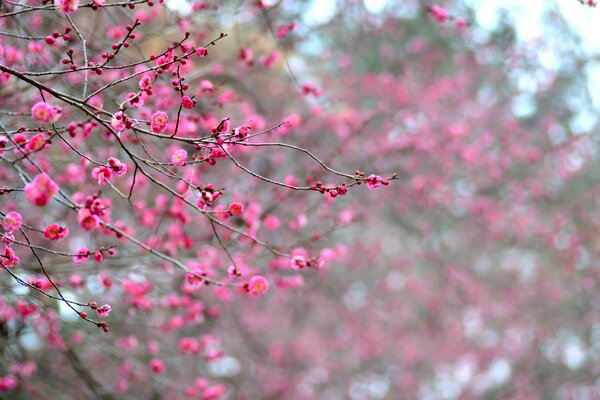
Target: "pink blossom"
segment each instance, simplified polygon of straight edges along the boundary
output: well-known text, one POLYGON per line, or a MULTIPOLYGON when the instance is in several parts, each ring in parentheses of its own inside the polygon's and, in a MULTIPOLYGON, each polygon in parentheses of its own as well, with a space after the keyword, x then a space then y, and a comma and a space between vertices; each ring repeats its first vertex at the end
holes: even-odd
POLYGON ((5 215, 3 225, 6 231, 13 231, 17 230, 21 227, 22 223, 22 218, 21 214, 15 211, 11 211, 5 215))
POLYGON ((454 23, 455 28, 461 31, 468 27, 468 22, 463 19, 457 18, 454 23))
POLYGON ((248 291, 251 295, 256 297, 261 296, 269 289, 269 282, 264 277, 259 275, 254 275, 256 276, 251 277, 248 284, 248 291))
POLYGON ((46 135, 42 133, 40 133, 31 137, 25 147, 26 152, 32 152, 41 150, 48 146, 48 143, 46 135))
POLYGON ((68 227, 59 225, 60 224, 53 223, 47 227, 44 231, 44 237, 50 240, 56 241, 64 239, 68 235, 69 231, 68 227))
POLYGON ((107 165, 115 176, 121 176, 127 173, 128 169, 127 165, 124 163, 113 157, 109 157, 107 165))
POLYGON ((16 389, 18 385, 18 381, 16 377, 14 375, 10 374, 9 375, 2 377, 0 377, 0 393, 10 391, 16 389))
POLYGON ((151 118, 151 126, 152 132, 156 133, 160 133, 164 132, 167 128, 169 120, 168 116, 165 112, 161 111, 158 111, 153 114, 151 118))
POLYGON ((275 34, 278 38, 282 39, 295 29, 297 25, 296 22, 292 22, 292 23, 282 26, 277 29, 275 34))
POLYGON ((63 12, 68 13, 74 12, 78 9, 79 1, 80 0, 54 0, 54 3, 56 7, 60 8, 63 12))
POLYGON ((270 230, 275 230, 279 228, 281 223, 280 224, 280 220, 277 216, 273 215, 267 215, 263 221, 266 228, 270 230))
POLYGON ((75 254, 72 259, 73 263, 78 264, 82 264, 86 262, 89 258, 90 253, 88 249, 84 247, 75 252, 75 254))
POLYGON ((124 115, 122 111, 118 111, 111 120, 111 126, 116 130, 119 132, 125 130, 126 126, 124 120, 125 119, 124 115))
POLYGON ((33 181, 27 184, 24 189, 24 195, 29 202, 37 206, 44 206, 58 193, 59 187, 45 174, 40 174, 35 177, 33 181))
POLYGON ((10 246, 5 249, 5 253, 4 257, 0 257, 0 264, 5 267, 10 268, 15 266, 19 264, 20 262, 20 258, 16 255, 14 251, 10 246))
POLYGON ((433 5, 429 7, 429 11, 432 17, 435 21, 439 23, 443 23, 447 21, 448 20, 450 16, 447 10, 437 5, 433 5))
POLYGON ((45 102, 38 102, 32 107, 31 112, 32 118, 39 122, 48 123, 56 121, 60 113, 59 109, 53 107, 49 104, 45 102))
POLYGON ((367 187, 371 190, 378 188, 383 184, 381 183, 385 184, 385 182, 382 178, 381 176, 373 174, 372 174, 367 177, 365 182, 366 182, 367 187))
POLYGON ((300 255, 296 255, 291 258, 290 263, 291 267, 294 269, 298 270, 303 268, 307 266, 306 258, 300 255))
POLYGON ((280 59, 280 53, 276 51, 273 51, 273 52, 266 56, 261 57, 259 61, 262 64, 267 68, 272 68, 275 63, 280 59))
POLYGON ((165 367, 164 363, 161 359, 157 358, 153 358, 150 362, 150 366, 152 370, 156 373, 161 374, 165 372, 165 367))
POLYGON ((240 215, 243 213, 244 209, 244 205, 238 202, 234 202, 230 204, 228 208, 231 215, 240 215))
POLYGON ((82 229, 89 232, 97 228, 99 225, 100 220, 98 216, 93 214, 88 208, 83 208, 79 210, 77 218, 78 222, 82 229))
POLYGON ((186 109, 190 109, 194 108, 195 104, 196 104, 195 101, 188 96, 183 96, 181 99, 181 103, 182 107, 186 109))
POLYGON ((108 167, 102 166, 101 167, 97 167, 92 170, 92 177, 97 180, 97 182, 100 186, 104 186, 105 185, 105 181, 110 179, 112 174, 110 169, 108 167))
POLYGON ((97 310, 95 310, 99 318, 104 318, 108 316, 112 309, 111 305, 105 304, 102 306, 95 309, 97 310))
POLYGON ((185 166, 188 155, 186 151, 182 149, 178 149, 173 152, 171 159, 172 163, 177 166, 185 166))

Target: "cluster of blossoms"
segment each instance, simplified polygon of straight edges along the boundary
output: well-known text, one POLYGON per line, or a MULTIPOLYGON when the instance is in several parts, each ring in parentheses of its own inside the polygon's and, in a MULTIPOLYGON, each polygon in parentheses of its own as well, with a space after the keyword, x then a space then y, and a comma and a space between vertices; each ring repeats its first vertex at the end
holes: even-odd
POLYGON ((467 21, 463 19, 459 18, 455 18, 444 8, 438 5, 430 5, 428 9, 432 19, 441 24, 443 24, 450 20, 454 20, 454 26, 459 30, 465 29, 468 25, 467 21))
POLYGON ((100 186, 104 186, 106 181, 111 179, 112 176, 122 176, 126 174, 128 169, 126 164, 123 163, 113 157, 110 157, 106 165, 97 167, 92 170, 92 177, 97 180, 97 181, 100 186))
POLYGON ((11 246, 14 241, 14 236, 13 231, 18 231, 21 227, 23 222, 21 214, 15 211, 12 211, 5 214, 2 226, 6 232, 2 236, 2 241, 5 247, 3 255, 0 255, 0 264, 2 267, 9 268, 16 266, 20 263, 20 258, 15 253, 11 246))
MULTIPOLYGON (((326 223, 337 223, 339 210, 328 201, 359 185, 387 185, 387 180, 337 172, 304 148, 312 145, 294 133, 311 119, 303 108, 322 100, 326 89, 307 83, 284 90, 274 88, 286 102, 264 95, 271 104, 261 106, 262 89, 284 80, 273 79, 265 86, 237 82, 238 72, 252 80, 254 71, 280 73, 287 50, 279 47, 295 44, 289 34, 299 26, 288 18, 276 21, 271 35, 275 48, 245 43, 235 50, 230 63, 209 59, 208 48, 228 35, 212 32, 214 22, 198 27, 193 19, 180 20, 181 37, 146 57, 146 49, 157 49, 156 36, 164 37, 161 23, 172 15, 163 11, 161 1, 144 0, 125 5, 96 0, 84 4, 77 0, 55 0, 41 8, 27 8, 14 14, 17 24, 7 23, 0 35, 0 86, 12 99, 0 102, 0 106, 16 112, 1 113, 0 154, 7 167, 0 172, 7 186, 0 190, 5 211, 2 220, 0 263, 7 271, 0 298, 0 323, 14 339, 29 329, 46 347, 64 352, 97 392, 123 393, 150 390, 141 383, 151 374, 172 377, 175 364, 167 349, 174 343, 181 357, 197 356, 204 361, 201 374, 194 368, 186 369, 176 396, 170 387, 158 388, 161 397, 176 398, 181 395, 208 400, 224 399, 233 387, 220 381, 218 371, 230 369, 233 359, 220 330, 231 305, 239 297, 244 315, 262 317, 251 310, 266 305, 271 297, 291 295, 327 272, 323 265, 344 255, 343 248, 325 247, 326 223), (96 346, 87 346, 89 340, 108 345, 113 341, 121 351, 98 354, 99 366, 122 362, 117 368, 86 372, 86 364, 95 356, 96 346), (301 186, 330 178, 308 171, 319 164, 349 184, 301 186), (330 195, 313 207, 301 199, 291 199, 295 190, 313 190, 330 195), (281 163, 287 158, 272 148, 310 157, 312 165, 301 162, 281 163), (30 305, 21 300, 12 286, 24 286, 37 297, 30 305), (90 14, 100 26, 110 18, 112 24, 99 36, 87 22, 90 14), (84 330, 90 325, 115 334, 97 339, 84 330), (17 212, 20 196, 33 206, 22 216, 17 212), (147 322, 157 326, 144 336, 134 332, 147 322), (293 95, 301 101, 292 113, 285 108, 293 95), (50 20, 42 16, 42 9, 58 13, 50 20), (66 312, 78 315, 76 323, 62 315, 66 312), (287 137, 293 145, 271 139, 287 137), (20 50, 20 40, 32 42, 20 50), (289 168, 281 182, 277 174, 289 168), (58 301, 64 307, 45 306, 58 301), (13 117, 26 115, 24 122, 13 117)), ((12 368, 0 381, 0 395, 28 392, 26 372, 12 368)), ((211 13, 220 8, 218 2, 198 2, 192 8, 198 13, 211 13)), ((262 2, 252 3, 252 12, 266 9, 262 2)))

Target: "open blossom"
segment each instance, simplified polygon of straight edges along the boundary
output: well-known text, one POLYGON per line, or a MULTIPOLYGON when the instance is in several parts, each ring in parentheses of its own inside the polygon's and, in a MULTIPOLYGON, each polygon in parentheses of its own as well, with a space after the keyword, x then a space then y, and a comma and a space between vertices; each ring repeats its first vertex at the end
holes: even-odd
POLYGON ((273 52, 266 56, 261 57, 260 59, 260 63, 264 65, 267 68, 271 68, 280 58, 280 53, 276 51, 273 51, 273 52))
POLYGON ((72 261, 76 264, 82 264, 86 262, 89 258, 90 253, 88 249, 84 247, 75 252, 75 254, 72 259, 72 261))
POLYGON ((126 128, 124 120, 124 115, 122 111, 118 111, 111 120, 111 125, 114 129, 118 131, 122 131, 126 128))
POLYGON ((54 2, 55 6, 56 6, 62 10, 63 12, 68 13, 76 11, 78 9, 79 1, 80 0, 55 0, 54 2))
POLYGON ((69 231, 68 227, 53 223, 47 227, 44 231, 44 238, 55 241, 61 240, 68 236, 69 231))
POLYGON ((169 120, 168 116, 165 112, 161 111, 157 111, 159 112, 154 113, 151 118, 151 126, 152 132, 157 133, 161 133, 165 131, 168 125, 169 120))
POLYGON ((182 149, 178 149, 173 152, 171 159, 172 163, 177 166, 185 166, 188 155, 186 151, 182 149))
POLYGON ((97 180, 97 183, 102 186, 106 185, 105 184, 105 181, 110 179, 112 174, 110 169, 108 167, 102 166, 101 167, 97 167, 92 170, 92 177, 97 180))
POLYGON ((32 118, 39 122, 46 123, 55 122, 60 115, 60 108, 54 107, 49 104, 45 102, 39 102, 34 104, 31 111, 32 118))
POLYGON ((378 188, 383 184, 387 184, 385 180, 380 176, 379 175, 371 174, 366 179, 366 183, 367 187, 371 190, 378 188))
POLYGON ((196 54, 200 57, 204 57, 208 55, 208 50, 204 47, 199 47, 195 49, 196 54))
POLYGON ((77 217, 79 225, 86 231, 91 231, 97 228, 99 224, 100 220, 98 216, 93 214, 88 208, 82 208, 78 213, 78 217, 77 217))
POLYGON ((303 256, 299 255, 296 255, 291 258, 290 263, 291 267, 294 269, 298 270, 304 268, 307 264, 306 260, 303 256))
POLYGON ((125 174, 128 170, 128 168, 126 164, 113 157, 109 157, 107 165, 115 176, 121 176, 125 174))
POLYGON ((27 184, 24 189, 24 195, 29 202, 37 206, 45 206, 58 192, 58 186, 45 174, 40 174, 35 177, 33 181, 27 184))
POLYGON ((211 81, 207 80, 203 80, 200 82, 201 92, 201 93, 206 94, 210 94, 214 93, 216 89, 214 85, 211 81))
POLYGON ((450 16, 447 10, 437 5, 432 5, 429 9, 429 11, 432 17, 435 21, 439 23, 443 23, 447 21, 448 20, 450 16))
POLYGON ((11 211, 5 215, 4 221, 3 225, 6 231, 12 231, 17 230, 21 227, 22 223, 22 218, 21 214, 15 211, 11 211))
POLYGON ((14 242, 15 238, 12 232, 8 231, 2 235, 1 242, 7 247, 11 246, 14 242))
POLYGON ((253 296, 257 297, 263 295, 269 288, 269 283, 264 276, 256 275, 249 279, 248 288, 248 292, 253 296))
POLYGON ((109 315, 109 314, 112 310, 111 306, 107 304, 105 304, 102 306, 95 309, 97 310, 95 310, 99 318, 103 318, 109 315))
POLYGON ((5 248, 5 253, 4 257, 0 257, 0 264, 5 267, 10 268, 15 266, 19 264, 20 263, 20 259, 19 257, 15 255, 14 250, 10 247, 5 248))
POLYGON ((161 68, 167 71, 171 69, 172 69, 173 65, 174 58, 174 54, 173 50, 169 50, 167 53, 161 56, 157 57, 155 61, 157 66, 161 66, 161 68))
POLYGON ((240 215, 242 214, 244 210, 244 206, 240 203, 238 202, 234 202, 230 204, 229 205, 229 211, 231 214, 232 215, 240 215))
POLYGON ((48 143, 46 135, 42 133, 40 133, 31 137, 28 142, 25 146, 25 150, 28 152, 32 152, 41 150, 48 146, 48 143))

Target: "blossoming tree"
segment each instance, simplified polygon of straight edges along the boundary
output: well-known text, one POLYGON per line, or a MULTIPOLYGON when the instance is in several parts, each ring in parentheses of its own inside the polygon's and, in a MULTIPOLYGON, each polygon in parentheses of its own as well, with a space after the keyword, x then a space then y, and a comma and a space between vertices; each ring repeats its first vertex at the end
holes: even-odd
MULTIPOLYGON (((590 348, 598 317, 593 313, 597 275, 589 258, 595 251, 597 207, 589 189, 576 198, 567 195, 583 185, 596 162, 587 135, 569 136, 564 131, 565 120, 574 114, 553 103, 524 121, 515 118, 511 104, 516 91, 506 70, 515 71, 536 60, 515 43, 472 42, 467 9, 457 8, 459 16, 439 5, 418 5, 416 18, 370 16, 361 3, 349 2, 344 11, 314 30, 302 25, 305 2, 190 2, 188 11, 150 0, 104 1, 59 0, 26 2, 4 1, 0 6, 0 112, 2 249, 0 283, 0 392, 12 398, 198 398, 202 399, 337 398, 459 397, 543 395, 559 388, 568 396, 573 376, 585 387, 593 385, 593 368, 556 367, 567 341, 573 349, 590 348), (570 330, 573 321, 586 322, 570 330)), ((554 101, 572 88, 557 71, 546 71, 538 84, 540 101, 554 101)))

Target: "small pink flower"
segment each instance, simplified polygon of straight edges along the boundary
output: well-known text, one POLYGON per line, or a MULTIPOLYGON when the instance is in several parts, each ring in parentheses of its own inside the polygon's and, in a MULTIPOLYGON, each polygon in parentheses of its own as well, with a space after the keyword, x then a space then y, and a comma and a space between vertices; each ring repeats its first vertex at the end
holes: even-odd
POLYGON ((248 291, 251 295, 256 297, 261 296, 269 289, 269 283, 264 277, 259 275, 256 275, 249 279, 248 287, 248 291))
POLYGON ((39 134, 32 136, 28 142, 25 146, 25 150, 28 152, 32 152, 41 150, 47 147, 47 138, 45 134, 41 133, 40 132, 39 134))
POLYGON ((200 57, 204 57, 208 55, 208 50, 204 47, 200 47, 195 49, 196 54, 200 57))
POLYGON ((443 23, 447 21, 448 20, 450 16, 447 10, 437 5, 432 5, 429 9, 429 11, 432 17, 435 21, 439 23, 443 23))
POLYGON ((14 242, 15 238, 12 232, 8 231, 7 233, 6 231, 2 237, 2 243, 7 247, 11 246, 14 242))
POLYGON ((280 220, 277 216, 273 215, 267 215, 263 221, 266 228, 270 230, 275 230, 279 228, 281 223, 280 224, 280 220))
POLYGON ((102 166, 101 167, 97 167, 92 170, 92 177, 97 180, 97 183, 102 186, 104 186, 105 185, 105 181, 110 179, 112 174, 111 171, 108 167, 102 166))
POLYGON ((118 111, 111 120, 111 126, 116 130, 119 132, 123 131, 126 128, 124 120, 124 115, 122 111, 118 111))
POLYGON ((459 19, 461 18, 457 19, 456 19, 454 23, 455 28, 461 31, 468 27, 468 22, 463 19, 459 19))
POLYGON ((5 215, 4 221, 3 225, 6 231, 13 231, 17 230, 21 227, 22 223, 22 218, 21 214, 15 211, 11 211, 5 215))
POLYGON ((107 165, 115 176, 121 176, 127 173, 128 169, 127 165, 124 163, 113 157, 109 157, 107 165))
POLYGON ((167 128, 169 120, 168 116, 165 112, 161 111, 157 111, 159 112, 154 113, 151 118, 151 126, 152 132, 156 133, 160 133, 164 132, 167 128))
POLYGON ((164 363, 161 359, 157 358, 153 358, 150 362, 150 366, 152 370, 156 373, 161 374, 165 372, 165 367, 164 363))
POLYGON ((13 249, 9 247, 5 248, 5 253, 4 257, 0 258, 0 264, 5 267, 10 268, 15 266, 19 264, 21 259, 17 256, 16 256, 13 249))
POLYGON ((0 377, 0 393, 1 393, 14 390, 18 387, 18 381, 14 374, 10 374, 4 377, 0 377))
POLYGON ((232 215, 240 215, 242 214, 244 210, 244 206, 240 203, 238 202, 234 202, 230 204, 229 205, 229 211, 231 214, 232 215))
POLYGON ((32 107, 31 112, 32 118, 39 122, 46 123, 52 122, 55 117, 55 111, 53 107, 49 104, 45 102, 38 102, 32 107))
POLYGON ((95 309, 97 310, 95 310, 99 318, 104 318, 108 316, 112 309, 110 305, 106 304, 105 304, 102 306, 95 309))
POLYGON ((367 177, 366 182, 367 187, 371 190, 378 188, 382 185, 383 180, 381 176, 372 174, 367 177))
POLYGON ((297 25, 296 22, 295 22, 290 23, 290 24, 282 26, 277 29, 275 34, 278 38, 282 39, 295 29, 297 25))
POLYGON ((178 149, 173 152, 171 159, 172 163, 177 166, 185 166, 188 155, 186 151, 182 149, 178 149))
POLYGON ((77 10, 79 4, 79 0, 54 0, 54 4, 64 12, 67 13, 73 12, 77 10))
POLYGON ((24 195, 29 202, 37 206, 45 206, 58 192, 58 186, 45 174, 40 174, 35 177, 33 181, 27 184, 24 189, 24 195))
POLYGON ((72 259, 72 261, 76 264, 82 264, 86 262, 89 258, 90 253, 88 249, 84 247, 75 252, 75 254, 72 259))
POLYGON ((89 232, 95 229, 99 226, 100 221, 98 216, 92 214, 88 208, 82 208, 78 213, 78 222, 82 229, 89 232))
POLYGON ((181 105, 186 109, 190 109, 194 108, 195 104, 196 104, 195 101, 188 96, 183 96, 181 99, 181 105))
POLYGON ((294 269, 298 270, 304 268, 307 264, 306 259, 302 256, 298 255, 291 257, 290 264, 293 269, 294 269))
POLYGON ((216 89, 214 85, 211 81, 207 80, 202 80, 200 83, 201 88, 201 92, 205 94, 210 94, 214 93, 216 89))
POLYGON ((68 227, 62 226, 58 224, 54 223, 47 227, 44 231, 44 237, 50 240, 56 241, 64 239, 69 233, 68 227))
POLYGON ((161 56, 157 57, 155 61, 157 66, 161 66, 162 70, 168 71, 172 69, 173 65, 174 58, 174 54, 173 50, 169 50, 167 53, 161 56))
POLYGON ((280 53, 276 51, 275 51, 270 54, 266 56, 261 57, 260 60, 261 64, 262 64, 267 68, 271 68, 280 58, 280 53))

